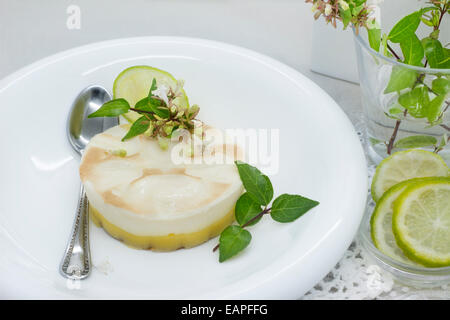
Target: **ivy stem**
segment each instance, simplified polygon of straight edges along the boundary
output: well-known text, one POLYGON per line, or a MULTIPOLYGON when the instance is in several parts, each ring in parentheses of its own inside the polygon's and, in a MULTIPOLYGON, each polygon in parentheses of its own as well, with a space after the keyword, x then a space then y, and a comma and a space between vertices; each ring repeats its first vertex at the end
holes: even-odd
MULTIPOLYGON (((265 214, 266 214, 270 213, 271 209, 266 207, 265 209, 255 216, 241 226, 241 228, 243 228, 247 227, 247 226, 261 217, 265 214)), ((218 244, 213 248, 213 252, 214 252, 219 248, 220 244, 218 244)))

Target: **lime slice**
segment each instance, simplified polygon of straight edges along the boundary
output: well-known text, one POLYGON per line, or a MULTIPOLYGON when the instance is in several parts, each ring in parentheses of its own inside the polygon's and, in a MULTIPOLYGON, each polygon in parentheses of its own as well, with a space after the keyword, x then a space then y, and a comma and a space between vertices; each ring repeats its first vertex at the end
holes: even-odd
POLYGON ((382 161, 378 166, 372 182, 371 190, 373 199, 377 202, 386 190, 398 183, 413 178, 440 176, 449 176, 449 169, 442 158, 438 155, 428 151, 417 149, 405 151, 397 152, 382 161))
POLYGON ((393 231, 398 245, 410 259, 429 267, 439 267, 450 266, 450 178, 434 178, 436 179, 414 183, 405 189, 394 203, 393 222, 393 231))
POLYGON ((417 178, 413 179, 407 180, 393 186, 386 191, 377 203, 372 214, 370 223, 371 227, 371 234, 374 245, 382 252, 388 256, 398 261, 409 264, 415 265, 415 263, 406 257, 403 252, 398 246, 395 239, 392 228, 392 219, 394 202, 403 191, 408 187, 422 181, 433 180, 436 178, 417 178))
MULTIPOLYGON (((177 85, 177 80, 168 72, 148 66, 133 66, 122 71, 117 77, 114 82, 113 89, 113 95, 115 99, 120 98, 126 99, 132 107, 140 100, 144 98, 148 95, 153 80, 155 77, 158 86, 163 85, 175 89, 177 85)), ((183 89, 182 91, 182 95, 174 100, 175 104, 181 107, 188 107, 189 105, 188 99, 183 89)), ((133 110, 123 115, 126 120, 133 122, 141 116, 133 110)))

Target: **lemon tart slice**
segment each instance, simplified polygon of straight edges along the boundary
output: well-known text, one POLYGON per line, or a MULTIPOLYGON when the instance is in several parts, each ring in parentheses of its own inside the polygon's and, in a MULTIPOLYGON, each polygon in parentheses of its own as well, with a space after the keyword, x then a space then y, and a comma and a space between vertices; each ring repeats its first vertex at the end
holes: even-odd
MULTIPOLYGON (((223 139, 218 139, 218 130, 205 126, 202 142, 212 137, 206 150, 204 144, 200 148, 201 152, 185 152, 186 146, 184 142, 171 143, 167 150, 163 150, 156 139, 141 135, 124 142, 120 141, 129 129, 130 125, 118 125, 92 138, 83 155, 80 167, 80 176, 90 204, 90 215, 96 224, 103 227, 110 235, 133 247, 163 251, 167 251, 196 246, 217 235, 234 220, 234 205, 244 190, 233 160, 242 159, 243 155, 241 149, 223 139)), ((189 151, 196 149, 190 146, 189 151)))

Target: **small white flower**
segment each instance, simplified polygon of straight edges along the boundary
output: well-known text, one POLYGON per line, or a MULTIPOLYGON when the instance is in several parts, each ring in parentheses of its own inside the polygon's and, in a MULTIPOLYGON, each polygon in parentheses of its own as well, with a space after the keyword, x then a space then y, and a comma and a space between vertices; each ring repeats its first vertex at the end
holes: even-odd
POLYGON ((340 6, 343 10, 348 10, 349 8, 349 6, 347 2, 343 0, 339 0, 339 2, 338 2, 340 6))
POLYGON ((156 90, 153 91, 153 95, 158 97, 161 98, 168 106, 168 102, 169 103, 167 94, 169 90, 168 87, 163 84, 159 86, 158 86, 156 90))
POLYGON ((327 16, 329 16, 331 14, 332 10, 332 6, 329 4, 327 4, 325 8, 324 14, 327 16))

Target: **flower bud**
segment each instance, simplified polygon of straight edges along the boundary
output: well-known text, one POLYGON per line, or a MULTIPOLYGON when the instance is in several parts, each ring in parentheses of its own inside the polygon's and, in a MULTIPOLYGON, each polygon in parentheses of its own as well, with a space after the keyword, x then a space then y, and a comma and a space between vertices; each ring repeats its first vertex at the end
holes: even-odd
POLYGON ((325 7, 325 11, 324 12, 325 16, 329 16, 332 12, 332 6, 329 4, 328 3, 325 7))

